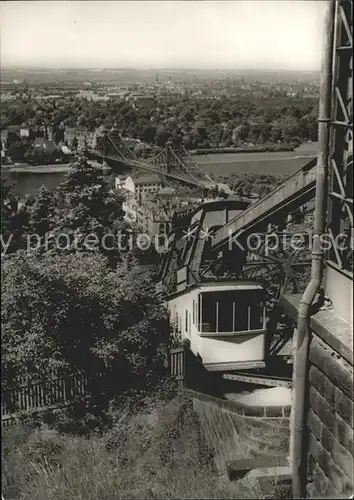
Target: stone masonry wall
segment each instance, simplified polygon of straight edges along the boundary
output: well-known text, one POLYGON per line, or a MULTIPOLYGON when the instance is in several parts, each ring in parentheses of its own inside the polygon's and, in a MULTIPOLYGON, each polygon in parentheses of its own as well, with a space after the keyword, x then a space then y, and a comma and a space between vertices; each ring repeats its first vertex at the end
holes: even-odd
POLYGON ((353 457, 353 367, 319 338, 314 334, 310 344, 309 397, 309 405, 307 425, 308 431, 308 473, 307 494, 308 498, 328 498, 349 497, 353 492, 353 472, 354 468, 353 457))
POLYGON ((219 399, 208 395, 193 391, 187 390, 193 401, 193 407, 199 417, 208 446, 214 453, 216 467, 221 472, 226 473, 225 463, 229 461, 256 457, 261 455, 276 456, 287 458, 289 449, 289 423, 290 407, 255 407, 243 405, 235 401, 219 399))

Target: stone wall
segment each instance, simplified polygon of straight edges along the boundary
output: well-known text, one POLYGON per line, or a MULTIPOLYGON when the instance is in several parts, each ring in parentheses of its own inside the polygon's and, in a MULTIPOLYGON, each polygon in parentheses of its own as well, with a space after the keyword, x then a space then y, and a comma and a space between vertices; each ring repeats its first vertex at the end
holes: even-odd
POLYGON ((226 462, 265 455, 283 457, 287 459, 289 450, 289 423, 290 407, 275 407, 247 406, 235 401, 223 399, 193 391, 187 390, 188 395, 192 397, 194 410, 198 415, 209 448, 214 452, 216 467, 222 473, 226 472, 226 462))
POLYGON ((333 498, 344 497, 348 498, 353 492, 353 472, 354 468, 353 457, 353 366, 333 350, 317 336, 314 334, 311 341, 309 358, 310 362, 309 375, 309 401, 307 426, 308 434, 308 473, 307 494, 309 498, 321 498, 328 497, 333 498))

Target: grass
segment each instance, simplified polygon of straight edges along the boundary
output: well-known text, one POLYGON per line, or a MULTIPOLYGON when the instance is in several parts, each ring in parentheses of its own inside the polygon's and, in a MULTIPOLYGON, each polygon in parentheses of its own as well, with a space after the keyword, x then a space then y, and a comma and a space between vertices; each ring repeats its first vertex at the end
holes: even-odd
POLYGON ((243 498, 237 485, 219 477, 214 467, 212 457, 205 445, 196 416, 187 401, 177 397, 167 404, 158 404, 146 411, 135 415, 122 411, 116 413, 114 427, 102 434, 93 434, 87 437, 64 434, 43 426, 35 429, 21 425, 6 428, 3 433, 2 492, 6 500, 72 500, 97 500, 177 498, 243 498))
POLYGON ((293 499, 293 493, 292 486, 289 484, 282 484, 279 480, 279 483, 276 479, 274 482, 274 488, 273 492, 272 497, 274 500, 278 500, 293 499))
MULTIPOLYGON (((137 411, 125 407, 118 410, 112 410, 113 425, 107 430, 85 435, 78 435, 60 432, 43 424, 36 427, 27 423, 17 424, 3 430, 2 449, 2 492, 6 500, 107 500, 130 499, 201 499, 205 498, 218 499, 258 498, 258 491, 253 483, 244 479, 237 482, 231 482, 217 472, 212 454, 206 445, 197 416, 187 398, 177 395, 171 401, 153 399, 137 411)), ((280 486, 270 498, 292 498, 280 486)))

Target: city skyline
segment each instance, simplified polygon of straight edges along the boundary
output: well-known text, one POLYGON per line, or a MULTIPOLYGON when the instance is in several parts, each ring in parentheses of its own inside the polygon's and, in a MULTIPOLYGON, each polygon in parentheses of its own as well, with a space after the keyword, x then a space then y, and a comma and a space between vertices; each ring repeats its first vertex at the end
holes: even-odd
POLYGON ((145 2, 76 2, 4 2, 0 5, 1 47, 1 67, 72 68, 82 69, 87 68, 158 69, 167 68, 222 70, 317 71, 320 67, 322 51, 324 1, 255 1, 238 0, 240 1, 188 2, 175 1, 145 2))

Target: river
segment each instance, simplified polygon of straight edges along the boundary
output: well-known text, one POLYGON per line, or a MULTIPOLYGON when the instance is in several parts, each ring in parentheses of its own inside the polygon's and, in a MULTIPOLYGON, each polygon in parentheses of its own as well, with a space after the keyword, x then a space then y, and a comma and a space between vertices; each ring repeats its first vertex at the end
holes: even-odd
MULTIPOLYGON (((56 188, 65 178, 65 177, 70 170, 69 164, 65 165, 32 166, 22 167, 24 166, 15 167, 2 167, 1 172, 1 177, 6 183, 12 187, 12 192, 18 195, 23 200, 26 195, 32 195, 36 194, 39 188, 43 186, 50 190, 56 188)), ((109 168, 105 173, 105 175, 110 172, 109 168)))
POLYGON ((281 174, 286 174, 291 175, 305 165, 316 155, 317 149, 317 143, 309 143, 300 145, 295 151, 282 152, 228 153, 219 153, 204 155, 195 155, 193 157, 201 168, 210 174, 217 174, 223 176, 228 176, 234 174, 246 173, 281 174))
POLYGON ((61 183, 66 173, 61 172, 41 173, 14 172, 2 171, 1 176, 6 182, 8 184, 12 186, 12 191, 22 198, 26 195, 32 195, 36 193, 39 188, 43 185, 51 190, 61 183))
MULTIPOLYGON (((206 155, 194 156, 192 157, 206 172, 223 176, 227 176, 236 173, 257 173, 274 174, 281 173, 290 175, 311 160, 316 154, 317 143, 302 144, 298 149, 292 152, 262 153, 228 153, 224 154, 218 153, 206 155)), ((52 165, 46 166, 14 168, 2 167, 0 176, 13 186, 13 192, 17 193, 23 199, 26 195, 35 194, 39 188, 43 185, 50 189, 54 188, 61 183, 69 169, 69 165, 52 165)))

